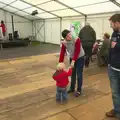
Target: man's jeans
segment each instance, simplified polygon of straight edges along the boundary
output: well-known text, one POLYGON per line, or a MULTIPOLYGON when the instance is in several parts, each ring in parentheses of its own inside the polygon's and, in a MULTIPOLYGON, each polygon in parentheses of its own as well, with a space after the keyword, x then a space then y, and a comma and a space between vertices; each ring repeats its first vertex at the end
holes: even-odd
POLYGON ((113 69, 109 66, 108 69, 108 73, 110 81, 111 88, 112 90, 112 96, 114 108, 115 112, 118 118, 119 116, 120 118, 120 71, 117 71, 113 69))
MULTIPOLYGON (((84 61, 84 57, 82 57, 78 59, 75 63, 72 74, 71 79, 71 85, 70 90, 74 91, 75 90, 76 78, 76 74, 77 76, 77 83, 78 87, 77 85, 77 91, 81 92, 83 80, 83 73, 84 61)), ((70 64, 72 60, 73 59, 70 59, 70 64)))
POLYGON ((59 101, 66 101, 67 99, 67 88, 65 88, 57 87, 56 100, 59 101))

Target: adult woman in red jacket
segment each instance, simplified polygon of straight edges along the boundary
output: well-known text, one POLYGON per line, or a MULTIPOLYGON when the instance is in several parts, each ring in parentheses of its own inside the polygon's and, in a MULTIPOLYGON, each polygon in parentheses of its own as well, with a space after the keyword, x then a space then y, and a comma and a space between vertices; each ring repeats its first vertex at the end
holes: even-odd
POLYGON ((68 54, 69 52, 71 67, 73 68, 72 72, 73 70, 72 74, 71 81, 70 91, 69 89, 68 93, 71 93, 75 91, 76 77, 77 75, 78 80, 77 78, 78 85, 77 83, 78 87, 77 85, 77 91, 75 92, 75 96, 77 97, 81 95, 82 87, 83 75, 84 59, 84 54, 85 56, 84 52, 81 42, 80 38, 77 37, 71 34, 72 33, 68 30, 66 29, 62 31, 62 36, 64 39, 64 41, 62 43, 60 55, 59 59, 59 63, 64 62, 64 57, 67 49, 68 54))

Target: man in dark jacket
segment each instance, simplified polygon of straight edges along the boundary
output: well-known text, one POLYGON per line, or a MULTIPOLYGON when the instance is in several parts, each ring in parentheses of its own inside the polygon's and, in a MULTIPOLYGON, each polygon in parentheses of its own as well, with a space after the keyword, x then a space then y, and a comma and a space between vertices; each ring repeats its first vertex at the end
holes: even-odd
POLYGON ((118 117, 118 120, 120 120, 120 14, 116 14, 114 15, 109 19, 110 21, 111 27, 112 27, 114 31, 112 35, 112 37, 110 43, 109 57, 108 64, 109 64, 108 67, 108 73, 110 81, 110 84, 112 92, 113 107, 115 107, 110 111, 105 114, 109 117, 118 117))
POLYGON ((85 66, 88 67, 89 65, 90 57, 92 56, 92 52, 93 44, 95 43, 96 39, 96 34, 94 30, 90 25, 88 22, 80 31, 79 34, 79 38, 81 39, 84 51, 85 51, 85 57, 86 55, 85 62, 85 66))

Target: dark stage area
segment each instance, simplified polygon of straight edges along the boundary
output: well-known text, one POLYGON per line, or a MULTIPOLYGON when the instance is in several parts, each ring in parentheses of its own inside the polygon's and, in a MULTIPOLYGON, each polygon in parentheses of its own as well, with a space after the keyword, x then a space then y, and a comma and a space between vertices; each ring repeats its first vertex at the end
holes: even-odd
POLYGON ((0 57, 1 61, 3 59, 9 59, 13 58, 26 57, 38 55, 51 53, 55 53, 59 52, 60 48, 59 45, 47 44, 40 43, 42 44, 34 46, 33 45, 29 45, 25 47, 20 46, 22 47, 12 48, 5 48, 1 50, 0 51, 0 57))
POLYGON ((19 40, 11 40, 13 41, 7 40, 1 40, 0 42, 1 48, 8 48, 22 46, 28 46, 30 42, 31 41, 24 39, 26 40, 17 39, 19 40))

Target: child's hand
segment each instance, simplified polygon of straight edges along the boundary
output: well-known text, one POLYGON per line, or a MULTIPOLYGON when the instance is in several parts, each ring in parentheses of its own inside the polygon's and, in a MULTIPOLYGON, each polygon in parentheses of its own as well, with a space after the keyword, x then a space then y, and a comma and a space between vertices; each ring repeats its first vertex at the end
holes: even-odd
POLYGON ((67 69, 71 69, 72 67, 71 66, 67 69))
POLYGON ((116 42, 112 42, 111 44, 111 48, 114 48, 117 43, 116 42))

